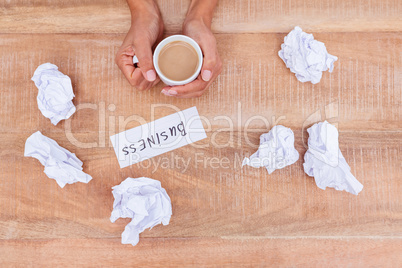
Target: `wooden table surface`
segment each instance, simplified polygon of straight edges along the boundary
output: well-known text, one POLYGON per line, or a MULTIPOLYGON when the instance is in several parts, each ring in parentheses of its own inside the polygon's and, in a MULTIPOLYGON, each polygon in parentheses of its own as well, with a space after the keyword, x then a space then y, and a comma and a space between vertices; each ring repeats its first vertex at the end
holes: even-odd
MULTIPOLYGON (((114 57, 130 25, 130 15, 124 0, 0 0, 0 266, 165 266, 235 266, 366 267, 370 266, 397 267, 402 265, 402 207, 401 202, 402 106, 402 0, 269 0, 220 0, 214 18, 213 25, 224 70, 206 94, 197 99, 175 99, 161 94, 162 83, 148 92, 136 92, 128 84, 114 62, 114 57), (195 105, 204 120, 208 138, 195 144, 199 147, 187 146, 121 170, 109 141, 109 136, 124 130, 195 105), (127 178, 146 176, 159 180, 172 199, 173 215, 168 226, 159 225, 142 233, 138 246, 120 244, 121 234, 129 218, 110 223, 113 198, 110 188, 127 178), (306 130, 311 124, 326 119, 338 126, 340 133, 340 147, 355 176, 365 187, 358 196, 332 189, 322 190, 304 172, 302 166, 308 136, 306 130), (277 55, 285 35, 296 25, 326 44, 328 52, 339 57, 333 73, 325 72, 320 84, 299 83, 277 55), (62 146, 75 153, 84 163, 84 170, 94 178, 89 184, 78 183, 61 188, 43 173, 43 166, 35 159, 23 157, 25 139, 37 130, 54 139, 62 146), (78 111, 71 118, 54 126, 39 112, 36 101, 37 90, 31 79, 36 66, 51 61, 72 79, 78 111), (241 159, 255 151, 261 135, 276 124, 283 124, 295 132, 295 145, 301 156, 295 164, 268 175, 266 170, 240 166, 241 159), (189 160, 189 167, 185 167, 174 159, 189 160)), ((166 24, 166 35, 178 33, 190 0, 159 0, 159 5, 166 24)))

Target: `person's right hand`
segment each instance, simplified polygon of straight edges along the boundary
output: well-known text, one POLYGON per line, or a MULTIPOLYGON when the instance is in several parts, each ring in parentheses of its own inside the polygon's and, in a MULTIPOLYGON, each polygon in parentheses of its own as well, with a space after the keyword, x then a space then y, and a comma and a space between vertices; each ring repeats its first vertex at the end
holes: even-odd
POLYGON ((131 27, 124 40, 122 45, 117 53, 115 60, 117 64, 130 84, 139 90, 145 90, 150 88, 157 84, 160 79, 158 78, 153 65, 153 49, 156 44, 159 43, 163 36, 163 31, 164 27, 160 12, 158 7, 154 0, 130 0, 128 3, 130 7, 132 19, 131 27), (134 54, 139 59, 138 68, 135 68, 133 61, 134 54))

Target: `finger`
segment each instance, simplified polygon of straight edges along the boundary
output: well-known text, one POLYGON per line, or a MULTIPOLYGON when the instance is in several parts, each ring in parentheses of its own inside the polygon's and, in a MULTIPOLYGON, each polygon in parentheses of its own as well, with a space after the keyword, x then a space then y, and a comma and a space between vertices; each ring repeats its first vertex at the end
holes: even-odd
POLYGON ((178 98, 195 98, 199 97, 204 94, 206 90, 210 87, 212 83, 220 73, 221 71, 221 63, 218 63, 218 66, 214 68, 213 74, 214 74, 212 78, 209 82, 205 82, 201 77, 201 75, 199 75, 197 79, 190 83, 182 86, 169 87, 165 87, 162 91, 165 95, 172 96, 174 96, 178 98))
POLYGON ((176 98, 182 99, 197 98, 201 97, 204 93, 205 93, 206 89, 205 87, 204 89, 190 93, 189 93, 185 95, 176 96, 176 98))
POLYGON ((152 82, 150 89, 151 88, 155 86, 161 81, 159 77, 157 76, 156 80, 152 82))
POLYGON ((174 97, 182 99, 193 98, 197 98, 201 96, 204 92, 205 90, 198 91, 194 92, 191 92, 187 94, 179 95, 181 96, 176 95, 172 95, 168 93, 169 88, 164 88, 161 92, 167 96, 174 97))
POLYGON ((141 91, 145 91, 145 90, 149 89, 152 84, 152 82, 150 82, 143 78, 139 85, 138 85, 137 89, 141 91))
POLYGON ((138 42, 134 44, 135 52, 139 62, 140 69, 145 79, 151 82, 155 81, 156 79, 156 73, 153 64, 152 45, 147 43, 148 42, 138 42))
POLYGON ((203 80, 207 82, 211 80, 211 79, 214 75, 213 71, 219 59, 218 52, 217 54, 216 40, 213 38, 212 40, 204 42, 201 46, 204 56, 203 61, 203 65, 201 69, 201 76, 203 80))
POLYGON ((118 55, 116 57, 116 63, 126 78, 132 86, 135 86, 136 82, 133 78, 133 74, 135 70, 132 60, 134 53, 134 49, 130 46, 119 52, 118 51, 118 55))
POLYGON ((138 78, 138 82, 136 88, 137 90, 142 91, 148 90, 158 84, 160 80, 159 76, 155 81, 151 82, 150 82, 144 78, 140 69, 138 68, 137 68, 134 74, 135 78, 139 77, 138 78))
POLYGON ((126 47, 121 53, 121 54, 133 57, 135 54, 133 47, 130 45, 126 47))
POLYGON ((133 74, 132 75, 132 79, 135 84, 134 85, 135 89, 139 90, 143 90, 140 88, 140 84, 144 81, 146 81, 142 74, 141 70, 139 68, 135 68, 135 70, 133 74))
POLYGON ((117 64, 120 69, 123 73, 126 78, 132 86, 136 86, 136 82, 134 78, 133 79, 133 74, 135 70, 134 65, 129 63, 124 59, 119 59, 117 62, 117 64))
POLYGON ((204 91, 207 87, 209 83, 202 80, 199 75, 197 79, 190 83, 185 85, 169 87, 165 87, 162 91, 165 95, 178 97, 179 98, 188 98, 197 97, 201 96, 204 91))

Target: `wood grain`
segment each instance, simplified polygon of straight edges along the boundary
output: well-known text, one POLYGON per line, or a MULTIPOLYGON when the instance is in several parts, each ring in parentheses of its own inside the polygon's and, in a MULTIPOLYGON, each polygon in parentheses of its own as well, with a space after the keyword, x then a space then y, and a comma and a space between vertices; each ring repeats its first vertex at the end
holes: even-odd
MULTIPOLYGON (((402 263, 402 206, 401 201, 402 105, 402 2, 396 0, 341 1, 296 0, 292 1, 220 0, 213 24, 224 69, 207 94, 197 99, 180 100, 161 95, 162 83, 147 92, 138 92, 129 86, 114 62, 114 57, 129 26, 129 13, 123 0, 68 0, 58 1, 36 0, 0 1, 0 267, 51 266, 197 266, 366 267, 370 266, 397 267, 402 263), (203 120, 208 139, 120 170, 109 140, 110 135, 196 105, 203 120), (113 224, 109 221, 113 200, 110 188, 126 178, 145 176, 160 180, 172 199, 173 215, 169 226, 158 226, 140 235, 140 243, 135 247, 120 244, 121 233, 129 220, 122 219, 113 224), (358 196, 330 189, 322 191, 304 172, 302 166, 308 136, 306 129, 314 123, 327 119, 340 130, 340 147, 355 176, 365 186, 358 196), (296 25, 314 34, 315 38, 325 43, 329 52, 339 57, 333 73, 325 72, 320 84, 299 83, 277 55, 286 32, 296 25), (23 157, 25 139, 37 130, 54 139, 62 146, 75 153, 84 163, 84 170, 93 176, 91 183, 68 185, 62 189, 43 173, 43 168, 37 160, 23 157), (38 110, 36 102, 37 90, 31 79, 36 66, 51 61, 72 79, 78 111, 70 119, 53 126, 38 110), (261 135, 278 123, 293 129, 300 158, 295 164, 268 175, 267 170, 241 166, 242 159, 255 151, 261 135)), ((158 1, 166 24, 167 34, 178 33, 190 0, 158 1)))
MULTIPOLYGON (((0 224, 0 238, 12 239, 91 238, 118 238, 129 220, 121 220, 113 224, 109 222, 110 212, 113 202, 111 187, 121 182, 124 178, 146 176, 159 179, 172 199, 174 217, 169 225, 156 227, 150 232, 145 232, 141 237, 208 237, 233 236, 237 237, 316 236, 373 236, 386 238, 401 235, 400 176, 401 133, 387 134, 385 141, 379 133, 360 134, 344 132, 341 136, 341 149, 353 172, 365 187, 358 197, 331 189, 324 191, 317 188, 313 179, 304 174, 302 166, 302 157, 293 165, 270 175, 263 169, 241 168, 242 158, 256 150, 245 145, 243 149, 233 148, 216 148, 194 149, 191 145, 124 169, 119 168, 112 148, 80 149, 75 147, 61 134, 44 132, 66 148, 75 152, 85 163, 84 169, 95 178, 90 183, 69 185, 62 189, 44 175, 43 168, 35 159, 23 157, 23 143, 28 135, 2 134, 3 139, 10 143, 1 150, 3 154, 0 166, 4 173, 0 203, 3 208, 0 224), (219 158, 222 164, 213 163, 212 157, 219 158), (186 169, 182 159, 190 162, 186 169), (16 163, 9 168, 9 162, 16 163)), ((296 149, 303 155, 305 151, 300 132, 296 130, 296 149)), ((93 139, 93 134, 79 134, 79 140, 93 139)), ((220 133, 219 144, 228 139, 229 133, 220 133)), ((259 132, 248 136, 254 143, 258 142, 259 132)), ((211 144, 211 139, 204 143, 211 144)))
MULTIPOLYGON (((243 128, 251 117, 259 115, 265 117, 271 127, 274 122, 280 122, 292 128, 299 128, 317 116, 331 118, 340 122, 340 131, 397 131, 401 129, 402 77, 402 36, 397 33, 378 33, 370 35, 363 33, 316 33, 316 38, 326 43, 329 52, 339 57, 333 73, 324 72, 322 81, 318 84, 300 83, 277 55, 285 34, 217 34, 218 46, 224 65, 222 73, 206 95, 197 99, 181 100, 167 97, 160 93, 162 83, 150 91, 139 92, 132 89, 114 62, 114 57, 125 35, 94 35, 90 34, 74 35, 62 35, 44 34, 39 35, 3 34, 0 39, 0 63, 2 67, 0 86, 3 90, 0 99, 0 105, 5 108, 0 111, 3 131, 21 131, 38 128, 53 131, 64 131, 66 123, 62 122, 54 128, 40 113, 35 102, 37 90, 34 84, 30 79, 37 66, 45 62, 51 62, 59 66, 61 71, 69 75, 73 81, 76 97, 73 103, 83 106, 68 123, 74 132, 103 131, 119 132, 119 115, 125 120, 131 116, 138 116, 144 119, 143 123, 173 113, 174 109, 165 105, 172 105, 181 110, 196 105, 202 115, 211 120, 211 127, 228 127, 226 120, 218 120, 217 116, 228 116, 236 129, 243 128), (11 109, 25 120, 15 120, 7 115, 11 109), (115 127, 109 125, 109 116, 115 118, 115 127), (99 123, 99 113, 105 114, 103 117, 99 123), (165 106, 153 108, 156 104, 165 106)), ((271 128, 257 118, 249 123, 254 128, 271 128)), ((133 121, 126 127, 131 127, 142 123, 133 121)), ((102 143, 110 141, 107 134, 102 143)))
POLYGON ((321 267, 325 266, 334 267, 398 267, 402 262, 397 239, 371 239, 367 238, 355 239, 329 239, 325 240, 312 238, 252 239, 215 238, 153 239, 144 239, 134 249, 129 245, 120 245, 118 239, 106 239, 102 240, 90 239, 77 239, 22 241, 14 240, 0 241, 0 251, 9 257, 9 262, 5 263, 0 258, 0 266, 16 266, 20 265, 37 266, 53 266, 74 267, 80 266, 95 267, 101 264, 108 267, 112 266, 147 267, 151 265, 159 267, 175 267, 179 266, 236 267, 252 266, 259 267, 269 266, 298 267, 321 267), (205 260, 210 261, 206 265, 205 260))
MULTIPOLYGON (((216 33, 287 32, 297 25, 301 26, 305 31, 318 32, 353 32, 400 31, 402 27, 402 2, 397 0, 354 0, 312 0, 275 1, 265 0, 220 0, 214 17, 213 28, 216 33)), ((124 0, 105 0, 85 1, 69 0, 57 1, 37 0, 33 1, 25 0, 0 0, 0 32, 5 33, 126 33, 130 26, 130 13, 124 0)), ((181 25, 191 0, 158 0, 168 34, 181 32, 181 25)))

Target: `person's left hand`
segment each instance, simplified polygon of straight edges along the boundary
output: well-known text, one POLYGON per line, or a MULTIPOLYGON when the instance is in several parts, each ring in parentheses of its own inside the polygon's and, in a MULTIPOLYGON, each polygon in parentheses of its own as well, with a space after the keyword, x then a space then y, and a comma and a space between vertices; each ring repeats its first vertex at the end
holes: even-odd
POLYGON ((180 98, 191 98, 200 97, 207 89, 214 80, 222 72, 222 63, 218 54, 216 40, 209 27, 200 19, 194 20, 196 19, 190 20, 186 19, 183 25, 183 34, 192 38, 198 43, 204 55, 202 68, 199 76, 192 82, 185 85, 177 86, 167 86, 163 88, 162 93, 168 96, 174 96, 180 98))

